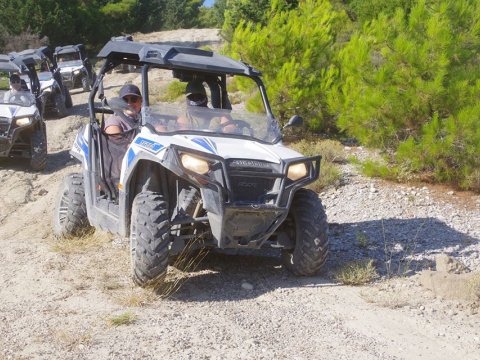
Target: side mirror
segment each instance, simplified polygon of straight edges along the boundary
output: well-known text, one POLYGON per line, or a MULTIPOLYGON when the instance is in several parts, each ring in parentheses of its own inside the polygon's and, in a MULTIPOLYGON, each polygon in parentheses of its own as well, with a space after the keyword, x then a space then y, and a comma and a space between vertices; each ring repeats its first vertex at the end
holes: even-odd
POLYGON ((298 115, 293 115, 289 120, 285 126, 284 125, 283 130, 290 127, 298 127, 303 126, 304 122, 304 121, 302 117, 298 115))

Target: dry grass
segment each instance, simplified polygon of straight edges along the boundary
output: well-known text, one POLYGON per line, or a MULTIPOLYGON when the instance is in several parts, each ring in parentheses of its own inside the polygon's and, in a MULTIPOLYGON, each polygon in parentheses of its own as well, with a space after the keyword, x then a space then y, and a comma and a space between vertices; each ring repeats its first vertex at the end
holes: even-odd
POLYGON ((91 343, 92 339, 92 333, 84 331, 72 330, 60 329, 53 334, 53 338, 64 347, 69 350, 74 350, 80 345, 87 345, 91 343))
POLYGON ((355 285, 353 286, 363 285, 369 283, 378 278, 378 274, 372 260, 365 261, 357 261, 349 263, 344 266, 335 272, 335 279, 345 285, 355 285))
POLYGON ((73 254, 86 252, 98 249, 103 247, 110 242, 110 236, 107 232, 97 231, 91 230, 80 236, 76 237, 65 237, 56 239, 52 246, 52 250, 59 253, 64 254, 73 254))
POLYGON ((115 327, 125 325, 129 325, 134 323, 137 319, 137 315, 129 311, 127 311, 119 315, 112 316, 107 319, 107 324, 112 327, 115 326, 115 327))
POLYGON ((154 292, 149 289, 145 289, 135 286, 129 288, 114 295, 115 302, 122 306, 131 307, 144 307, 154 302, 157 298, 154 292))
POLYGON ((167 298, 177 292, 189 277, 187 273, 195 271, 208 253, 208 249, 200 247, 198 250, 197 246, 201 239, 196 239, 188 244, 176 258, 169 270, 170 270, 163 284, 156 290, 158 295, 163 298, 167 298))
POLYGON ((400 291, 385 291, 381 289, 375 288, 369 288, 359 292, 362 299, 369 303, 375 304, 379 306, 388 308, 393 309, 401 308, 405 306, 409 305, 409 298, 407 293, 400 291))
POLYGON ((330 186, 337 186, 340 184, 341 176, 341 172, 336 163, 341 163, 347 160, 346 159, 343 145, 337 141, 327 139, 325 140, 313 140, 303 139, 297 142, 290 143, 288 146, 306 156, 311 156, 320 154, 322 157, 320 169, 320 176, 318 180, 308 186, 308 187, 314 191, 319 192, 330 186))

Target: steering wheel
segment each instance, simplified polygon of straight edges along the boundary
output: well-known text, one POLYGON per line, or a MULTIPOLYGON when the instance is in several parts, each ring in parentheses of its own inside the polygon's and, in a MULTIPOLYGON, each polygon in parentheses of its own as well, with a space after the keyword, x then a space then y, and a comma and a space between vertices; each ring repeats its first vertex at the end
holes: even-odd
POLYGON ((25 103, 25 96, 20 94, 11 94, 9 98, 9 103, 21 103, 21 104, 25 103))
POLYGON ((253 134, 253 130, 249 123, 243 120, 229 120, 229 121, 222 123, 218 124, 217 129, 217 131, 220 131, 226 133, 243 134, 243 129, 247 129, 251 137, 253 134), (235 128, 231 131, 227 130, 227 127, 232 126, 230 125, 234 125, 235 128))

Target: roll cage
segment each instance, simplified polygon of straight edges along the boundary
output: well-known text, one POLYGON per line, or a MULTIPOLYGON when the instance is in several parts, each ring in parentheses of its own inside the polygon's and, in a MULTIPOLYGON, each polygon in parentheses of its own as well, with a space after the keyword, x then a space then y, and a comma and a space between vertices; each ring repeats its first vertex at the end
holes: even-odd
MULTIPOLYGON (((143 106, 149 106, 148 72, 149 68, 156 68, 172 70, 173 76, 182 81, 189 81, 195 79, 206 81, 212 91, 212 107, 227 109, 231 108, 227 95, 226 80, 226 75, 237 75, 249 77, 256 82, 260 91, 266 112, 269 117, 274 118, 269 104, 264 85, 260 78, 261 72, 247 64, 213 52, 194 48, 168 45, 149 44, 131 41, 109 41, 96 56, 105 59, 99 73, 100 75, 90 95, 89 106, 93 121, 95 117, 94 100, 104 75, 120 64, 127 64, 142 67, 142 80, 143 106)), ((101 92, 98 97, 103 98, 101 92)))
POLYGON ((37 60, 34 55, 28 54, 12 53, 8 55, 0 54, 0 70, 6 71, 12 73, 16 73, 25 74, 29 77, 31 86, 31 92, 37 99, 40 95, 40 85, 35 68, 36 62, 37 60))

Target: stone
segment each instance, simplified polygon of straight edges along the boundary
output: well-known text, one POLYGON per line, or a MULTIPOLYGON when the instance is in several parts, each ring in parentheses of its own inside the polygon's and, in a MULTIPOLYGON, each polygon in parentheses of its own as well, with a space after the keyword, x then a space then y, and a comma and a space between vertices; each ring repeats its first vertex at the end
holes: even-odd
POLYGON ((453 258, 447 255, 441 254, 435 257, 436 269, 437 271, 458 274, 470 272, 470 270, 464 264, 453 258))

